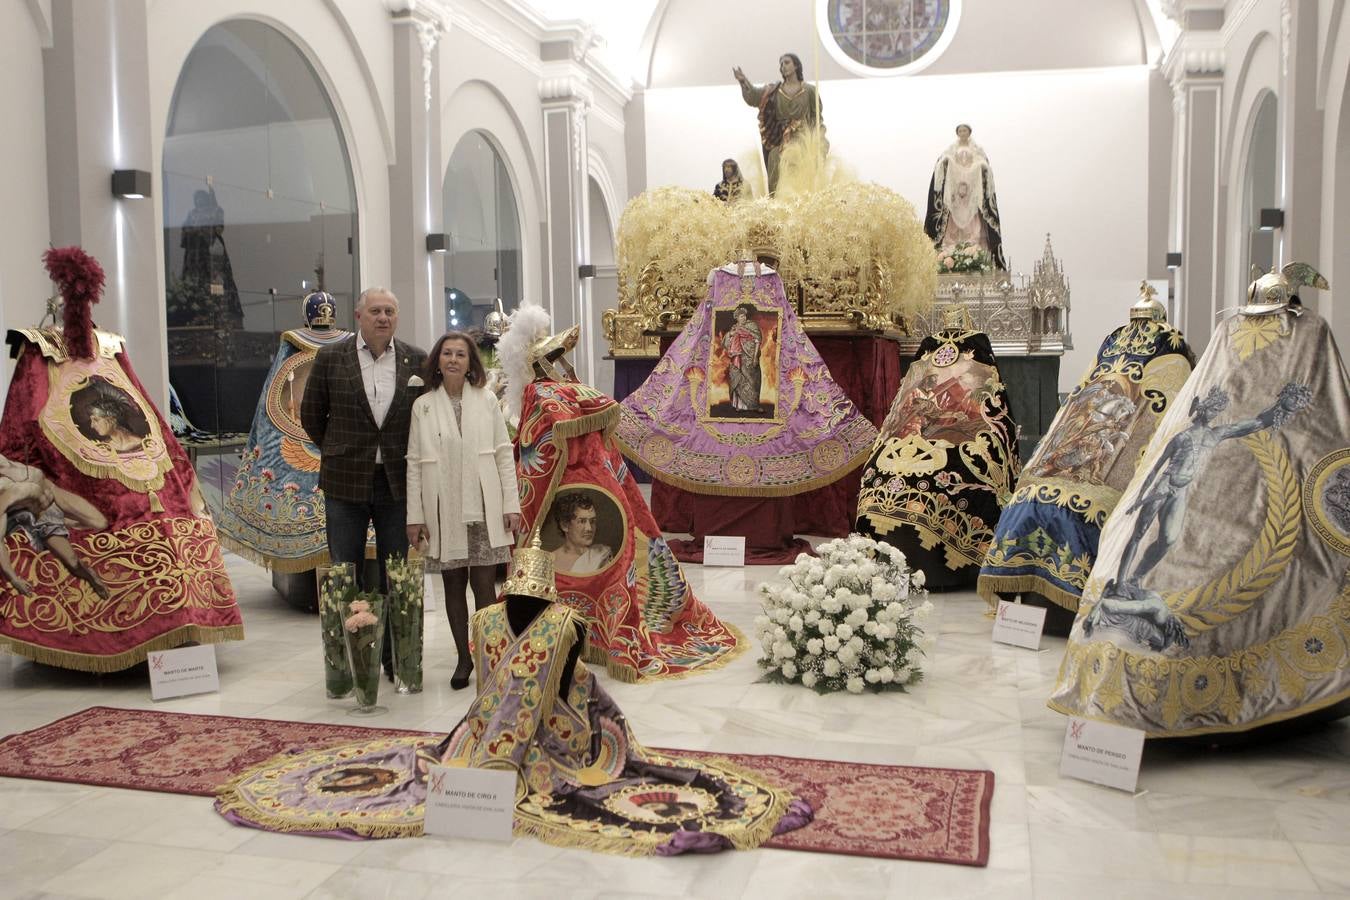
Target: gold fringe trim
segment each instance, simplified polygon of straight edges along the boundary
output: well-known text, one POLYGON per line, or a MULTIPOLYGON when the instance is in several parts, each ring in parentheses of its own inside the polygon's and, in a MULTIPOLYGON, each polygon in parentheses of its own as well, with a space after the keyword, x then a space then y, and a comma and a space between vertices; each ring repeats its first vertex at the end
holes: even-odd
POLYGON ((653 674, 642 673, 630 666, 613 659, 604 648, 592 645, 588 640, 583 650, 582 658, 587 663, 603 667, 610 676, 622 683, 633 684, 653 681, 676 680, 699 675, 726 667, 746 652, 750 646, 742 631, 731 623, 719 620, 722 625, 735 640, 735 644, 713 659, 682 671, 653 674))
POLYGON ((615 403, 607 408, 584 416, 559 422, 553 426, 554 434, 565 439, 580 436, 595 431, 612 429, 618 422, 620 412, 619 405, 615 403))
POLYGON ((420 837, 424 835, 424 821, 394 824, 373 823, 356 820, 336 820, 321 824, 298 823, 291 819, 263 811, 239 796, 233 781, 220 789, 216 798, 216 808, 222 814, 233 813, 250 823, 258 825, 269 831, 294 834, 346 831, 368 838, 377 839, 420 837))
POLYGON ((1081 602, 1081 598, 1036 575, 1026 575, 1010 576, 981 574, 978 579, 976 591, 991 606, 996 607, 1001 598, 997 594, 1023 594, 1034 593, 1041 596, 1068 611, 1076 613, 1081 602))
MULTIPOLYGON (((261 810, 240 795, 239 788, 246 781, 274 767, 275 757, 251 766, 216 789, 216 808, 222 815, 231 813, 271 831, 283 833, 311 833, 343 830, 374 839, 419 837, 424 835, 424 821, 397 823, 375 823, 335 819, 325 823, 299 823, 287 817, 261 810)), ((736 850, 754 849, 770 839, 792 802, 798 798, 773 779, 759 772, 716 756, 699 759, 661 753, 655 754, 691 768, 719 770, 756 786, 770 795, 769 807, 755 825, 729 833, 713 831, 728 839, 736 850)), ((554 846, 633 857, 651 856, 669 839, 669 835, 653 835, 650 840, 603 836, 578 831, 523 816, 517 811, 513 819, 513 835, 533 838, 554 846)), ((555 685, 548 696, 557 696, 555 685)), ((637 745, 644 754, 649 752, 637 745)))
MULTIPOLYGON (((1143 729, 1147 738, 1157 738, 1199 736, 1211 734, 1241 733, 1313 713, 1350 699, 1350 687, 1337 694, 1299 707, 1293 710, 1274 713, 1250 722, 1211 726, 1182 730, 1155 730, 1143 729)), ((1047 701, 1047 708, 1067 716, 1121 726, 1121 721, 1104 716, 1077 712, 1059 704, 1053 698, 1047 701)))
MULTIPOLYGON (((222 814, 233 813, 268 830, 285 833, 311 833, 344 830, 374 839, 421 837, 424 833, 424 822, 391 823, 345 822, 335 820, 323 823, 298 823, 291 819, 261 810, 239 795, 239 787, 247 780, 275 767, 277 758, 273 756, 240 772, 215 790, 217 810, 222 814)), ((414 738, 414 743, 419 740, 434 744, 438 739, 414 738)), ((337 746, 351 742, 340 742, 337 746)))
POLYGON ((650 475, 661 482, 696 494, 715 496, 758 498, 769 498, 793 496, 830 485, 853 472, 867 461, 873 449, 870 445, 858 451, 854 456, 830 473, 790 485, 762 486, 749 485, 745 486, 711 485, 662 472, 616 434, 614 438, 625 456, 637 463, 650 475))
POLYGON ((0 647, 14 654, 28 658, 40 664, 93 673, 110 673, 124 670, 145 660, 148 653, 176 648, 186 643, 213 644, 245 639, 243 624, 213 627, 188 624, 177 628, 124 652, 112 655, 97 655, 44 647, 5 636, 0 636, 0 647))
POLYGON ((270 571, 282 574, 296 574, 329 565, 330 560, 329 552, 326 547, 319 551, 297 558, 286 558, 269 555, 226 535, 218 530, 218 535, 220 542, 224 548, 245 559, 270 571))

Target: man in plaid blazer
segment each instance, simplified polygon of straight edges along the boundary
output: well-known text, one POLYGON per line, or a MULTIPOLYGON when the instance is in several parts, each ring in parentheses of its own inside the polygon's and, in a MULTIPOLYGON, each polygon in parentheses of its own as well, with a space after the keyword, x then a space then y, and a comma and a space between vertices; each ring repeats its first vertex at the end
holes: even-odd
MULTIPOLYGON (((316 354, 301 404, 301 423, 322 453, 319 485, 325 496, 327 538, 332 563, 351 562, 363 583, 368 527, 374 523, 380 585, 362 584, 365 590, 387 590, 385 562, 391 554, 401 556, 407 553, 405 489, 406 458, 412 403, 421 392, 420 372, 425 362, 425 351, 394 338, 398 317, 398 300, 388 289, 373 287, 362 292, 356 306, 357 333, 345 341, 323 347, 316 354)), ((390 672, 389 645, 386 631, 385 669, 390 672)))

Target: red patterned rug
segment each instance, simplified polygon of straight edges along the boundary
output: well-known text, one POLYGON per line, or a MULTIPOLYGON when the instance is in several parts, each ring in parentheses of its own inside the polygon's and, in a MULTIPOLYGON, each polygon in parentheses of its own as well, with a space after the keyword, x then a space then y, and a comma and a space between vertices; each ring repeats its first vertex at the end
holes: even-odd
MULTIPOLYGON (((81 783, 112 787, 209 796, 234 774, 291 748, 315 747, 385 735, 416 734, 405 730, 103 707, 93 707, 47 725, 0 740, 0 776, 81 783)), ((796 850, 985 866, 989 855, 989 810, 995 780, 991 771, 876 765, 775 756, 676 751, 689 757, 717 756, 765 774, 810 802, 816 810, 815 821, 803 828, 774 838, 764 846, 796 850)))

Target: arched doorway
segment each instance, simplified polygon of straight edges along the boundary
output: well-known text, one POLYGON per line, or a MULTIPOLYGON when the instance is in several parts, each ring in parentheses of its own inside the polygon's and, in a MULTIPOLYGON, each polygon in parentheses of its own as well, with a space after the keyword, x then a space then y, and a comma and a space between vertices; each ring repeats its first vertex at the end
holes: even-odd
POLYGON ((355 188, 346 143, 328 94, 313 67, 293 42, 269 24, 235 19, 212 27, 195 44, 178 78, 166 126, 163 159, 163 201, 169 378, 193 424, 210 431, 247 432, 281 332, 303 325, 299 299, 320 283, 339 300, 339 326, 350 327, 357 273, 355 188))
POLYGON ((515 190, 504 159, 487 133, 472 130, 460 139, 450 157, 443 184, 443 218, 452 243, 445 257, 445 327, 459 330, 479 326, 499 296, 508 314, 518 306, 523 295, 520 223, 515 190))
POLYGON ((1350 344, 1350 291, 1350 241, 1340 237, 1350 233, 1350 71, 1342 90, 1341 106, 1335 123, 1336 135, 1333 184, 1328 185, 1332 204, 1330 217, 1331 240, 1324 240, 1322 245, 1331 247, 1330 274, 1330 293, 1321 298, 1320 309, 1331 324, 1337 342, 1343 353, 1350 344))
POLYGON ((1277 262, 1276 232, 1272 227, 1261 228, 1261 209, 1278 209, 1279 160, 1278 102, 1274 94, 1268 91, 1261 96, 1253 116, 1243 176, 1243 238, 1238 282, 1245 287, 1252 265, 1267 271, 1277 262))
POLYGON ((613 360, 604 358, 605 342, 603 338, 602 319, 604 311, 618 306, 618 277, 614 241, 614 231, 603 191, 594 176, 588 178, 589 231, 590 259, 596 270, 590 284, 591 296, 590 301, 591 320, 585 324, 591 335, 590 347, 594 355, 595 386, 612 396, 615 389, 615 370, 613 360))

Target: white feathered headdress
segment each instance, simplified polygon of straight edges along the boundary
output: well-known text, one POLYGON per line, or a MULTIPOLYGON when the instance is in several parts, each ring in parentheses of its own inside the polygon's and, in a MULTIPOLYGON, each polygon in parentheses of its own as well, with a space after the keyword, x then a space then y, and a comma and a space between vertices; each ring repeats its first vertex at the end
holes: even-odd
POLYGON ((507 379, 505 397, 509 419, 516 423, 520 417, 524 388, 535 378, 529 350, 538 342, 550 336, 552 324, 551 315, 536 303, 526 300, 509 317, 509 324, 506 331, 498 340, 496 350, 498 361, 507 379))

